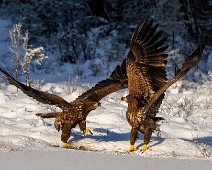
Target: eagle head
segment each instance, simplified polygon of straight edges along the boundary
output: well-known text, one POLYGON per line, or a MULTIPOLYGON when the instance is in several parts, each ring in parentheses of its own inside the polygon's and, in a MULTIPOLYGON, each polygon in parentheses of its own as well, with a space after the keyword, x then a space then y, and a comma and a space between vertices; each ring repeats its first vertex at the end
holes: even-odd
POLYGON ((88 113, 89 112, 96 109, 98 106, 101 106, 101 103, 100 102, 92 101, 90 102, 86 102, 83 104, 84 110, 84 111, 88 113))
POLYGON ((139 109, 138 108, 139 104, 137 98, 132 95, 128 94, 130 95, 125 96, 127 97, 123 97, 122 96, 121 101, 124 101, 128 103, 128 110, 134 109, 133 110, 139 109))
POLYGON ((123 97, 122 96, 121 101, 124 101, 128 103, 137 101, 137 99, 133 96, 129 94, 130 95, 125 96, 127 97, 123 97))

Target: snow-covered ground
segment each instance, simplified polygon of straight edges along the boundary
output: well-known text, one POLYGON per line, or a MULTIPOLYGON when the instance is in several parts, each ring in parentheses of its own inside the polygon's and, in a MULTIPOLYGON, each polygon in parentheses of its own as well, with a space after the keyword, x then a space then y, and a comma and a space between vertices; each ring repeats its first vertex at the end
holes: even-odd
POLYGON ((151 158, 136 156, 126 155, 122 155, 110 153, 99 153, 91 152, 77 151, 62 149, 57 149, 53 150, 28 150, 13 152, 8 152, 0 155, 0 170, 36 170, 40 169, 51 170, 57 170, 59 169, 68 170, 72 169, 77 170, 130 170, 140 170, 144 169, 149 170, 202 170, 211 170, 212 165, 212 161, 208 160, 198 159, 186 159, 164 158, 151 158))
MULTIPOLYGON (((206 93, 196 92, 195 94, 186 92, 177 94, 173 86, 168 92, 161 108, 158 114, 166 119, 161 124, 161 132, 153 135, 149 146, 153 149, 142 154, 138 150, 132 154, 137 155, 155 157, 167 157, 190 158, 212 158, 212 123, 211 92, 206 93)), ((0 128, 1 138, 0 145, 0 149, 5 151, 14 150, 21 150, 31 148, 49 148, 61 146, 60 135, 55 129, 53 125, 53 119, 42 119, 34 115, 39 112, 47 112, 53 110, 57 110, 57 108, 44 105, 28 97, 20 91, 17 94, 15 86, 9 85, 0 90, 0 122, 1 120, 0 128)), ((83 136, 78 127, 72 130, 72 135, 69 141, 72 146, 81 149, 105 152, 125 153, 129 147, 130 125, 126 122, 125 113, 128 106, 124 103, 120 102, 120 98, 128 93, 125 90, 111 94, 101 101, 102 106, 91 112, 87 118, 87 126, 93 133, 93 135, 83 136)), ((47 84, 42 88, 50 92, 56 93, 69 101, 73 100, 79 94, 76 92, 66 96, 61 85, 53 84, 47 84)), ((137 148, 141 148, 143 141, 143 136, 142 133, 136 143, 137 148)))
MULTIPOLYGON (((57 169, 53 167, 61 166, 75 169, 79 169, 80 166, 89 167, 88 169, 107 169, 120 167, 128 169, 135 166, 138 170, 144 165, 148 168, 157 169, 160 164, 162 169, 190 169, 185 167, 187 166, 198 169, 205 165, 205 170, 212 166, 212 86, 212 82, 208 81, 200 84, 186 81, 181 81, 173 85, 168 91, 158 114, 166 119, 161 124, 161 132, 153 134, 149 146, 153 149, 141 154, 139 150, 134 152, 130 155, 125 152, 129 149, 130 127, 126 120, 125 115, 127 104, 120 101, 121 97, 127 95, 127 90, 123 90, 112 94, 101 100, 102 106, 91 112, 87 118, 87 127, 94 133, 91 135, 83 136, 78 127, 72 130, 72 134, 69 140, 70 145, 80 150, 63 149, 60 139, 60 135, 53 126, 53 119, 42 119, 34 115, 39 112, 46 112, 58 110, 56 107, 42 104, 28 97, 20 91, 17 94, 17 89, 11 85, 7 85, 2 80, 0 91, 0 152, 0 167, 4 169, 36 169, 42 169, 42 165, 46 165, 46 169, 57 169), (72 163, 76 160, 80 165, 72 163), (22 163, 23 158, 27 163, 22 163), (33 161, 28 162, 30 157, 33 161), (139 160, 143 160, 140 164, 139 160), (101 163, 100 166, 97 162, 101 163)), ((49 73, 48 77, 41 87, 42 90, 59 95, 68 101, 72 101, 89 87, 94 85, 93 80, 97 81, 103 79, 93 77, 79 79, 78 83, 74 84, 75 88, 73 93, 69 94, 67 89, 69 85, 57 79, 62 75, 58 71, 59 76, 49 73), (53 83, 47 83, 50 78, 53 83)), ((143 136, 141 133, 135 145, 140 149, 143 144, 143 136)), ((6 37, 0 37, 0 45, 6 48, 6 37)), ((39 75, 32 75, 31 78, 34 78, 39 79, 39 75)), ((6 62, 1 64, 6 67, 6 62)), ((5 22, 5 27, 9 23, 5 22)))

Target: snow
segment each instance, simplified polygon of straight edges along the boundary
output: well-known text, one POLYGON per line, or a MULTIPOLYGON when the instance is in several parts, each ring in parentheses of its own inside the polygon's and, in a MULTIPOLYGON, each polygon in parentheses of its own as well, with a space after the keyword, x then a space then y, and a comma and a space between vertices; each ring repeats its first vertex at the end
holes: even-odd
POLYGON ((186 159, 164 158, 166 159, 158 158, 148 158, 136 156, 127 155, 123 155, 108 153, 104 154, 100 153, 90 152, 77 151, 61 149, 56 149, 54 150, 29 150, 13 152, 8 152, 0 155, 1 162, 0 169, 5 170, 5 169, 14 170, 20 169, 23 170, 36 170, 38 169, 55 170, 61 169, 66 170, 73 169, 78 170, 82 169, 93 170, 99 169, 104 170, 124 170, 122 169, 128 170, 132 169, 137 170, 145 169, 152 170, 156 169, 171 170, 169 169, 176 170, 183 169, 187 170, 191 169, 194 170, 198 170, 202 169, 206 170, 210 170, 212 165, 212 161, 199 159, 186 159))
MULTIPOLYGON (((138 150, 131 155, 139 155, 143 157, 165 157, 188 158, 192 159, 199 158, 212 158, 212 127, 211 123, 212 119, 212 110, 211 106, 205 107, 205 101, 210 100, 211 95, 206 95, 196 94, 194 103, 186 103, 192 100, 192 94, 180 94, 172 93, 170 89, 158 114, 166 119, 160 125, 161 132, 153 134, 149 146, 153 149, 142 154, 138 150)), ((42 119, 34 115, 39 112, 46 112, 60 110, 53 106, 43 105, 28 97, 20 91, 17 93, 13 85, 8 85, 0 91, 1 106, 0 115, 0 119, 1 123, 0 128, 1 135, 0 148, 3 151, 23 150, 31 148, 42 148, 62 147, 62 143, 60 140, 60 134, 54 128, 53 123, 54 119, 42 119)), ((127 105, 119 100, 127 92, 123 90, 108 96, 101 101, 102 106, 91 112, 87 118, 87 127, 95 134, 84 137, 78 127, 72 129, 72 135, 68 142, 73 146, 79 149, 95 151, 106 153, 117 153, 126 154, 129 146, 130 126, 127 122, 125 116, 127 105)), ((45 87, 46 91, 53 92, 63 97, 67 100, 76 98, 80 93, 75 93, 71 95, 62 92, 63 89, 59 88, 60 85, 48 83, 45 87)), ((143 144, 143 136, 141 133, 136 143, 136 147, 140 148, 143 144)))
MULTIPOLYGON (((149 146, 152 150, 146 151, 144 154, 139 151, 143 144, 143 135, 139 133, 139 138, 134 145, 140 149, 130 154, 126 152, 130 145, 129 141, 130 137, 130 125, 126 122, 125 113, 127 108, 127 104, 120 101, 121 97, 127 95, 127 90, 121 90, 110 95, 101 100, 102 105, 98 108, 90 113, 87 118, 87 126, 93 133, 93 135, 88 134, 85 138, 78 127, 72 129, 72 134, 68 142, 72 146, 77 150, 62 148, 62 143, 60 140, 60 131, 58 134, 53 125, 54 119, 42 119, 34 115, 39 112, 50 112, 59 111, 60 109, 55 107, 42 104, 25 95, 19 90, 18 94, 15 87, 11 85, 5 84, 5 81, 1 81, 0 96, 0 165, 0 169, 43 169, 43 165, 47 169, 77 169, 84 167, 87 169, 132 169, 140 169, 144 167, 148 169, 203 169, 210 169, 212 164, 212 88, 212 82, 208 81, 201 83, 189 81, 181 81, 171 86, 166 92, 166 96, 160 109, 158 115, 166 118, 161 123, 160 132, 153 134, 149 146)), ((31 79, 45 79, 40 88, 44 91, 58 95, 68 101, 72 101, 79 95, 106 77, 102 75, 98 77, 92 76, 89 69, 88 62, 84 65, 71 67, 65 64, 53 72, 44 75, 32 73, 31 79), (71 77, 72 80, 64 82, 64 74, 67 69, 68 75, 75 75, 76 69, 81 69, 84 73, 84 77, 71 77)), ((7 41, 5 37, 0 36, 0 45, 4 45, 1 55, 9 52, 5 45, 7 41)), ((2 27, 0 31, 2 33, 3 29, 9 26, 11 23, 1 19, 0 21, 2 27)), ((2 65, 6 67, 8 66, 4 59, 1 59, 2 65)), ((25 80, 23 75, 19 80, 25 80)), ((212 59, 208 59, 209 64, 212 59)))

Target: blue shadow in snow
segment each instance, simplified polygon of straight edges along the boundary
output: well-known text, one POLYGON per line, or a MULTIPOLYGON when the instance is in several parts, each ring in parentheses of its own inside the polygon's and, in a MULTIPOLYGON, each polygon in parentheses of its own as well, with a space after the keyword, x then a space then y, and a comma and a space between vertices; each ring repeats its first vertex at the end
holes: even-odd
MULTIPOLYGON (((118 133, 111 131, 107 129, 100 128, 96 128, 94 129, 93 130, 94 134, 92 135, 89 134, 85 137, 88 138, 93 139, 99 141, 103 141, 108 142, 113 141, 129 141, 129 145, 130 143, 130 132, 128 133, 118 133), (100 135, 96 135, 96 133, 103 133, 100 135)), ((166 139, 164 138, 152 136, 151 139, 149 146, 151 147, 157 145, 161 143, 166 139), (158 141, 155 144, 151 144, 151 141, 158 141)), ((81 140, 85 138, 81 132, 75 132, 77 133, 72 133, 72 136, 73 138, 69 140, 69 143, 75 142, 81 140)), ((141 133, 139 133, 139 140, 143 140, 143 134, 141 133)), ((143 142, 139 144, 137 140, 136 145, 139 147, 143 146, 143 142)))
POLYGON ((192 139, 193 140, 187 139, 183 139, 181 140, 187 141, 193 143, 204 144, 210 146, 212 146, 212 136, 208 136, 206 137, 202 137, 198 138, 200 137, 196 138, 192 139))

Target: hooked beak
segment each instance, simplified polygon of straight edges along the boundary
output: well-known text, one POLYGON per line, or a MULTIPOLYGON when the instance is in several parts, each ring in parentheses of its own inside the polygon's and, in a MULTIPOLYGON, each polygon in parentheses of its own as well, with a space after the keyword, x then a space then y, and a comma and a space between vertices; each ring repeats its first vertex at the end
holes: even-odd
POLYGON ((122 101, 123 101, 127 102, 127 98, 126 97, 122 97, 121 100, 122 101))
POLYGON ((93 105, 96 107, 101 106, 101 104, 102 103, 98 102, 93 105))

